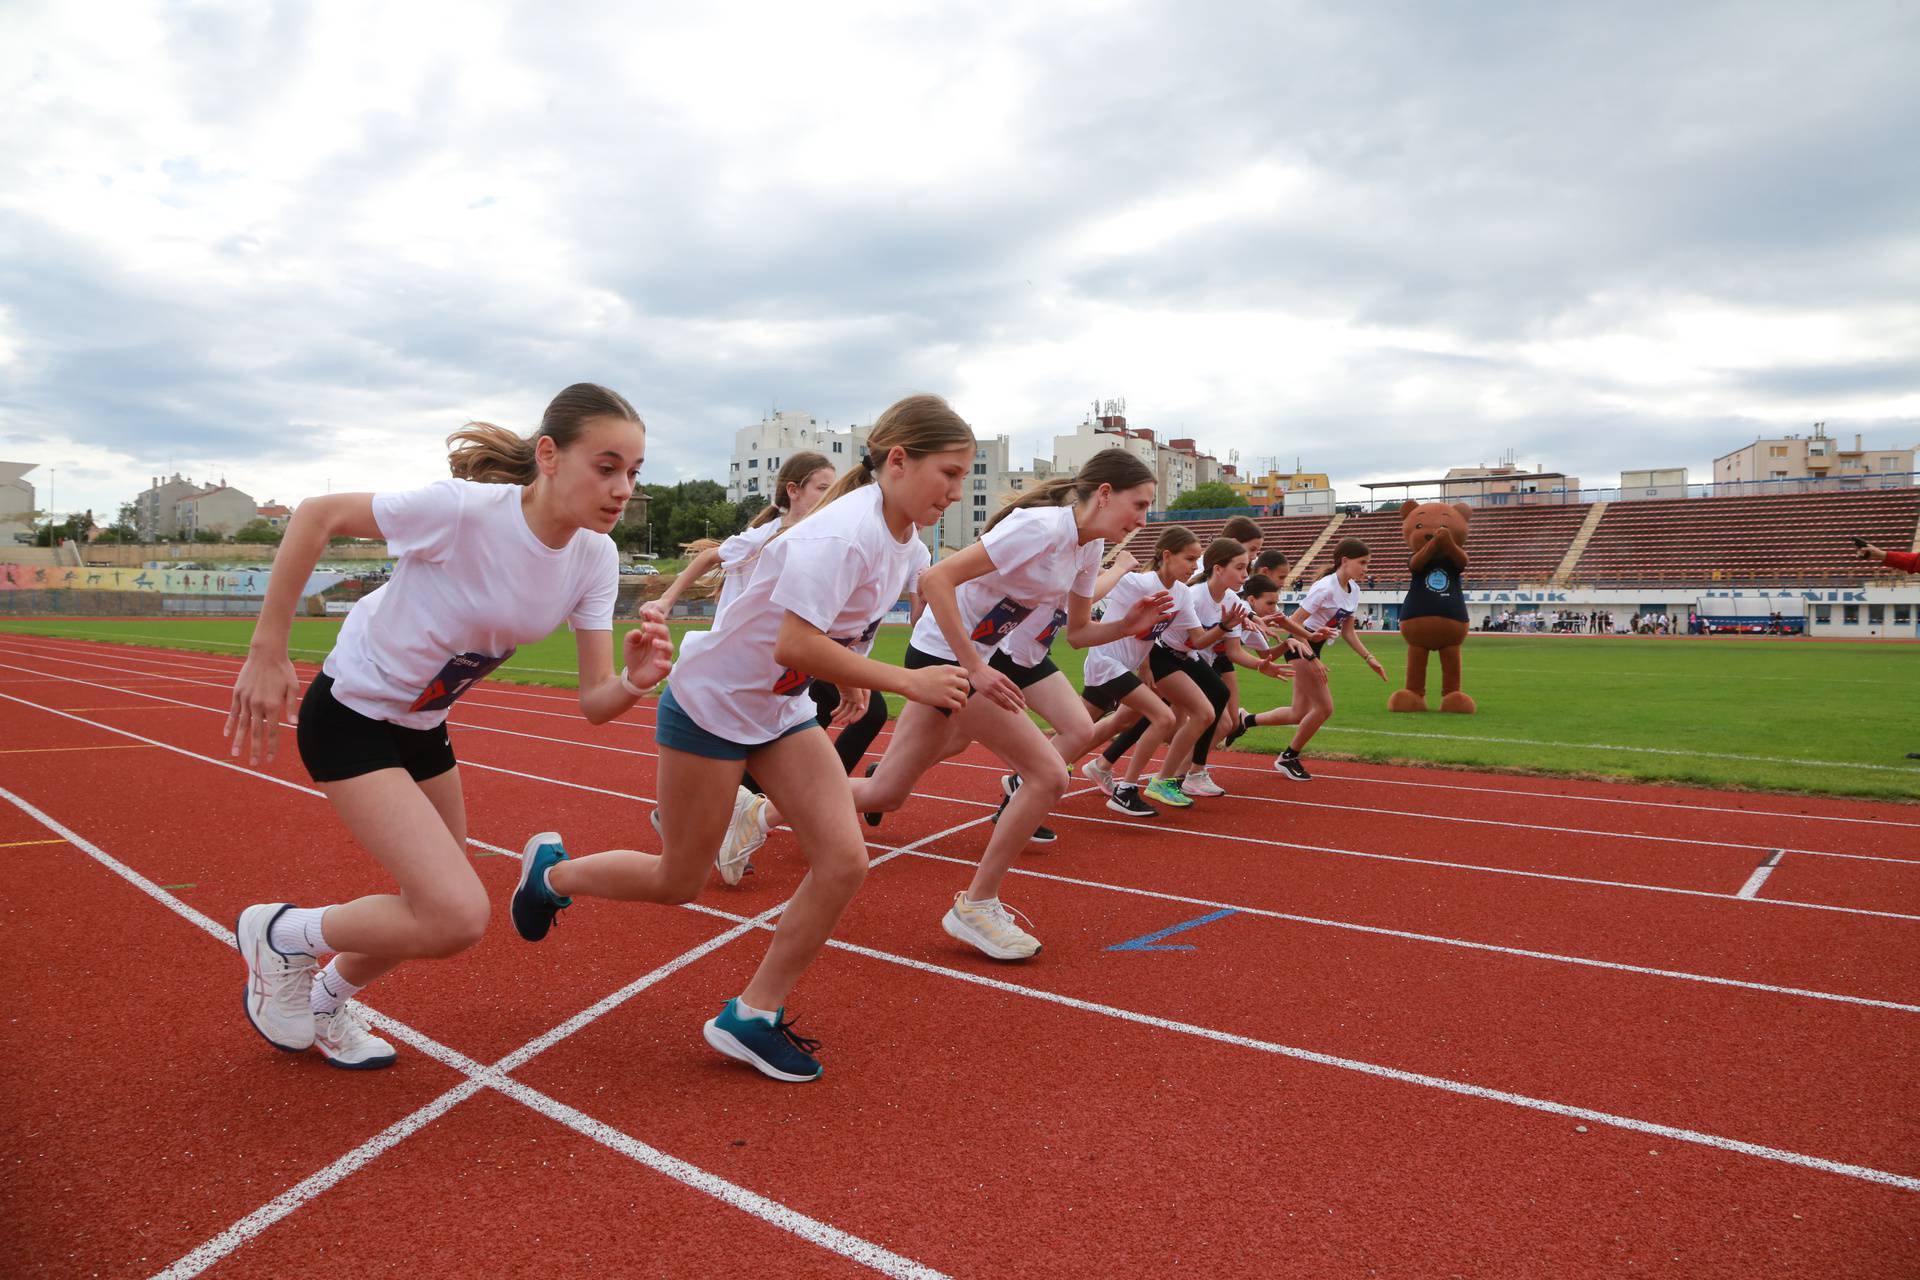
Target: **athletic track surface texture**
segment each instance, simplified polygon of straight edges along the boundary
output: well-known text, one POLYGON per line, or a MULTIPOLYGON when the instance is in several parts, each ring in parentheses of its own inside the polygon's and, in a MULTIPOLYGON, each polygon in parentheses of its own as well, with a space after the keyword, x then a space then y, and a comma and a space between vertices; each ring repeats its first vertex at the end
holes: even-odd
POLYGON ((251 901, 333 902, 388 887, 308 784, 286 732, 276 762, 231 761, 218 732, 237 662, 218 656, 0 636, 0 855, 7 858, 4 1172, 0 1198, 9 1276, 484 1275, 1915 1276, 1920 1256, 1920 807, 1334 764, 1302 787, 1254 757, 1223 755, 1214 771, 1234 794, 1145 825, 1117 818, 1081 783, 1054 818, 1059 844, 1023 855, 1005 893, 1046 945, 1032 963, 997 965, 945 937, 938 920, 984 842, 1000 771, 978 751, 932 770, 913 803, 873 834, 874 872, 790 1009, 825 1046, 819 1083, 781 1086, 710 1052, 698 1027, 743 982, 803 868, 790 833, 775 833, 740 889, 714 885, 690 908, 582 903, 537 947, 520 942, 504 915, 519 846, 536 829, 560 829, 572 849, 651 847, 652 705, 594 729, 563 692, 482 684, 454 710, 477 867, 497 908, 486 940, 455 961, 410 965, 365 992, 378 1029, 403 1047, 394 1069, 361 1075, 267 1049, 244 1022, 229 923, 251 901))

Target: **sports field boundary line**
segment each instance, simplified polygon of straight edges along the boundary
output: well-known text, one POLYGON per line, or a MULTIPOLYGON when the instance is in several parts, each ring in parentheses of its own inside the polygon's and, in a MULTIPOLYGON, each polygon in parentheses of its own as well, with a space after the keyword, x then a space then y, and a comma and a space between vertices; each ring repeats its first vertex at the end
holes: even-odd
MULTIPOLYGON (((1781 847, 1775 844, 1709 840, 1696 837, 1629 832, 1416 811, 1405 811, 1369 806, 1264 795, 1253 792, 1231 792, 1226 799, 1425 820, 1504 827, 1536 833, 1575 834, 1601 839, 1673 844, 1713 849, 1760 851, 1781 847)), ((583 749, 657 759, 658 752, 540 734, 477 723, 464 715, 475 711, 498 710, 513 714, 539 714, 575 721, 580 717, 563 713, 465 704, 462 718, 447 721, 456 727, 583 749)), ((1790 847, 1785 851, 1810 856, 1881 862, 1920 867, 1920 859, 1790 847)), ((105 670, 113 670, 104 664, 48 655, 44 659, 105 670)), ((215 689, 226 689, 207 681, 176 677, 177 682, 215 689)), ((1005 771, 1004 766, 938 761, 936 765, 964 764, 972 768, 1005 771)), ((165 696, 131 689, 124 692, 166 701, 165 696)), ((562 786, 585 786, 552 778, 562 786)), ((56 682, 64 677, 52 676, 44 678, 56 682)), ((516 771, 490 766, 500 772, 516 771)))
MULTIPOLYGON (((1543 791, 1488 785, 1471 785, 1316 771, 1316 779, 1371 786, 1396 786, 1548 799, 1558 802, 1595 803, 1733 815, 1783 822, 1832 822, 1920 829, 1920 821, 1846 815, 1799 813, 1721 805, 1543 791)), ((461 706, 572 719, 568 713, 535 710, 477 701, 476 696, 497 696, 572 703, 576 700, 552 686, 514 686, 495 681, 482 681, 462 701, 461 706)), ((228 659, 229 655, 197 651, 74 639, 67 635, 0 631, 0 637, 9 634, 42 641, 70 641, 72 645, 109 645, 115 653, 128 649, 143 650, 145 655, 193 653, 201 657, 228 659)), ((1894 799, 1806 793, 1811 800, 1846 804, 1898 804, 1894 799)), ((1213 763, 1213 769, 1266 775, 1272 767, 1222 762, 1213 763)), ((1647 779, 1620 779, 1609 784, 1650 789, 1668 785, 1647 779)), ((240 670, 180 663, 175 665, 204 674, 232 674, 240 670)), ((647 729, 653 726, 630 715, 608 723, 630 729, 647 729)), ((1462 765, 1434 760, 1399 767, 1456 770, 1462 765)), ((996 766, 953 760, 937 762, 950 767, 993 770, 996 766)), ((96 649, 67 647, 62 652, 101 656, 96 649)), ((1552 773, 1521 773, 1514 777, 1555 777, 1552 773)), ((1861 856, 1832 851, 1818 851, 1834 857, 1861 856)), ((154 680, 178 680, 182 677, 156 675, 154 680)), ((880 752, 869 751, 864 758, 878 759, 880 752)), ((145 661, 164 662, 164 658, 147 656, 145 661)), ((891 733, 891 725, 879 735, 884 738, 891 733)), ((1784 793, 1761 791, 1753 794, 1775 795, 1784 793)), ((55 656, 29 650, 35 656, 55 656)))
MULTIPOLYGON (((1734 894, 1469 863, 1275 840, 1259 837, 1181 828, 1165 828, 1185 838, 1217 840, 1442 869, 1514 876, 1632 891, 1653 892, 1856 915, 1920 921, 1920 915, 1778 898, 1737 898, 1734 894)), ((651 798, 463 760, 460 765, 508 774, 530 780, 645 803, 658 803, 651 798)), ((211 758, 183 748, 0 692, 0 697, 197 758, 211 758)), ((1056 820, 1109 825, 1139 831, 1139 824, 1124 820, 1052 811, 1048 816, 1056 820)), ((127 689, 130 694, 206 713, 225 715, 220 709, 127 689)), ((996 807, 993 803, 915 792, 915 798, 980 807, 996 807)), ((112 687, 75 677, 65 677, 73 683, 100 688, 112 687)), ((300 790, 308 789, 276 777, 276 781, 300 790)), ((254 772, 236 765, 229 765, 243 772, 254 772)))
MULTIPOLYGON (((1491 743, 1653 755, 1693 759, 1714 759, 1755 763, 1786 764, 1796 766, 1913 774, 1920 777, 1920 769, 1904 766, 1681 749, 1618 744, 1580 743, 1486 735, 1465 735, 1365 728, 1353 726, 1325 725, 1320 732, 1429 740, 1491 743)), ((56 634, 10 632, 0 627, 0 635, 23 634, 43 641, 66 638, 56 634)), ((522 667, 517 669, 542 674, 577 675, 577 671, 522 667)), ((238 642, 217 642, 229 647, 246 647, 238 642)), ((320 653, 331 652, 307 649, 288 652, 320 653)))
MULTIPOLYGON (((1049 882, 1198 907, 1226 910, 1249 916, 1537 960, 1750 990, 1759 992, 1920 1014, 1920 1004, 1757 982, 1530 949, 1286 912, 1273 909, 1034 870, 1014 865, 1008 874, 1049 882)), ((964 858, 918 848, 905 851, 908 857, 965 866, 977 865, 964 858)))
MULTIPOLYGON (((791 903, 790 898, 753 917, 734 917, 734 926, 662 964, 487 1067, 361 1002, 370 1020, 468 1078, 259 1207, 155 1275, 170 1280, 183 1280, 202 1272, 483 1088, 490 1088, 650 1169, 812 1243, 891 1277, 948 1280, 942 1273, 747 1189, 660 1150, 510 1077, 509 1073, 643 991, 745 934, 765 927, 791 903)), ((14 792, 0 786, 0 796, 119 877, 231 950, 236 945, 232 933, 14 792)))
MULTIPOLYGON (((829 948, 985 988, 1131 1023, 1392 1081, 1642 1133, 1920 1193, 1920 1178, 1594 1109, 1255 1038, 1022 985, 831 938, 829 948)), ((744 919, 718 908, 689 904, 699 911, 719 918, 744 919)))

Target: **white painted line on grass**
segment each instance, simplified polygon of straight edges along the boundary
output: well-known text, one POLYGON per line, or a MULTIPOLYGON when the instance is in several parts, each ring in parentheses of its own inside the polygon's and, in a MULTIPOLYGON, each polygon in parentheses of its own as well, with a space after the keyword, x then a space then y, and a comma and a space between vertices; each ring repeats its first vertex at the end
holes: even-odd
MULTIPOLYGON (((831 938, 828 947, 956 981, 1139 1025, 1378 1078, 1628 1130, 1913 1191, 1920 1191, 1920 1178, 1545 1099, 1254 1038, 1021 985, 831 938)), ((697 905, 697 909, 720 918, 742 919, 725 911, 697 905)))

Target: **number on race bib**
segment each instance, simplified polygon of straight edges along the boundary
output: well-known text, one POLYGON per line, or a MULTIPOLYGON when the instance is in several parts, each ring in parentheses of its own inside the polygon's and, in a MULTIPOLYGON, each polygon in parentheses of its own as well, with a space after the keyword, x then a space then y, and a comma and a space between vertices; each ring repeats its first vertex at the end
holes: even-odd
POLYGON ((509 649, 504 655, 492 656, 469 652, 452 657, 409 706, 410 712, 447 710, 470 687, 506 661, 516 650, 509 649))

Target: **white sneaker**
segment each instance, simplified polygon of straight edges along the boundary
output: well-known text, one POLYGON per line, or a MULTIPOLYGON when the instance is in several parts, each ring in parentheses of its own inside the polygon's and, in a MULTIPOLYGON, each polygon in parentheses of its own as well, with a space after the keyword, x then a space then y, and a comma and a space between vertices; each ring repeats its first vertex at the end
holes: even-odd
POLYGON ((369 1032, 358 1007, 351 1001, 345 1001, 332 1013, 313 1014, 312 1020, 315 1029, 314 1046, 320 1050, 330 1066, 352 1070, 369 1070, 391 1066, 398 1056, 392 1045, 369 1032))
POLYGON ((1228 793, 1212 780, 1207 768, 1197 768, 1186 774, 1181 784, 1181 788, 1187 795, 1197 797, 1219 797, 1228 793))
POLYGON ((1097 755, 1083 766, 1083 771, 1087 777, 1091 779, 1109 796, 1113 795, 1114 779, 1111 765, 1101 756, 1097 755))
POLYGON ((308 954, 286 955, 274 949, 269 942, 272 924, 291 904, 265 903, 249 906, 240 915, 235 925, 236 946, 247 965, 248 978, 245 990, 245 1012, 254 1029, 273 1046, 292 1052, 304 1051, 314 1043, 315 1031, 309 992, 318 961, 308 954))
POLYGON ((739 884, 753 853, 767 840, 768 832, 764 821, 767 799, 740 785, 736 794, 732 819, 725 839, 715 862, 723 882, 731 886, 739 884))
POLYGON ((962 892, 957 894, 953 906, 943 919, 943 928, 953 938, 968 943, 993 959, 1014 960, 1029 958, 1041 949, 1040 941, 1020 928, 1008 907, 997 900, 990 905, 970 903, 962 892))

